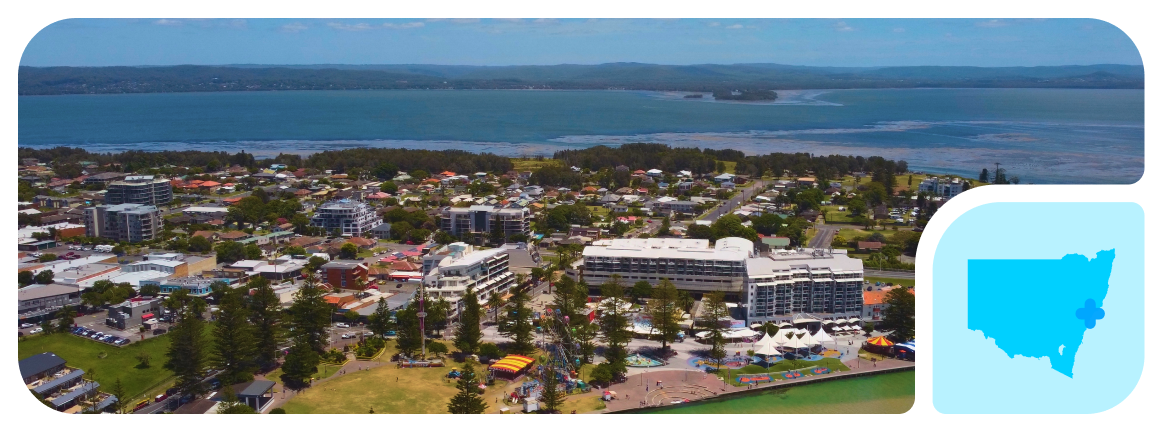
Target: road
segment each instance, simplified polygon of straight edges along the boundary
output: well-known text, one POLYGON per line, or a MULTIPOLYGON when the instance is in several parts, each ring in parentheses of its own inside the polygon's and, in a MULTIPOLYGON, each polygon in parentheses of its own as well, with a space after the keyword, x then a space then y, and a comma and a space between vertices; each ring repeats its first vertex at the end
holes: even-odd
POLYGON ((864 276, 869 277, 901 278, 902 279, 915 279, 915 273, 911 271, 895 270, 878 270, 870 268, 866 268, 864 271, 864 276))
POLYGON ((744 189, 703 216, 698 219, 715 221, 720 217, 733 211, 744 202, 751 199, 758 191, 762 191, 766 186, 769 181, 763 180, 755 180, 751 186, 744 189))
POLYGON ((816 225, 817 232, 809 242, 808 246, 811 248, 820 249, 825 249, 829 248, 835 235, 839 231, 839 227, 832 227, 821 224, 816 225))

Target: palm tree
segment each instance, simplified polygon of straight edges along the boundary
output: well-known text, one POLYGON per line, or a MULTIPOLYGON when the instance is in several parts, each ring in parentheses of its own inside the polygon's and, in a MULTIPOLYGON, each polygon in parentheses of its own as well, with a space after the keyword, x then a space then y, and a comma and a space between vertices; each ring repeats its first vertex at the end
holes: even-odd
POLYGON ((499 325, 498 316, 500 310, 503 306, 504 302, 498 292, 494 291, 494 292, 490 294, 486 304, 493 311, 494 317, 494 323, 499 325))
POLYGON ((528 275, 523 273, 517 273, 515 276, 517 288, 519 289, 523 286, 525 282, 528 277, 528 275))

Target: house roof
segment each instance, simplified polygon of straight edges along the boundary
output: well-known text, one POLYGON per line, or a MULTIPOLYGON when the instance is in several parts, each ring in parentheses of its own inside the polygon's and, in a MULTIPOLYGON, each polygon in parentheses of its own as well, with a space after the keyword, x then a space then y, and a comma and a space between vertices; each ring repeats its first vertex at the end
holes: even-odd
POLYGON ((242 231, 230 231, 219 234, 220 239, 228 240, 237 239, 249 236, 250 235, 242 231))
POLYGON ((857 243, 857 249, 878 249, 883 247, 885 245, 881 242, 875 242, 861 241, 857 243))
POLYGON ((63 366, 66 362, 54 353, 50 352, 43 353, 34 355, 19 361, 19 368, 23 378, 27 379, 32 376, 39 374, 57 367, 63 366))
POLYGON ((256 380, 249 382, 232 385, 232 387, 238 397, 253 397, 260 396, 274 388, 275 382, 266 380, 256 380))
MULTIPOLYGON (((869 305, 884 304, 885 302, 884 298, 892 289, 876 289, 878 290, 866 291, 863 292, 864 305, 869 305)), ((915 290, 910 288, 908 291, 915 294, 915 290)))

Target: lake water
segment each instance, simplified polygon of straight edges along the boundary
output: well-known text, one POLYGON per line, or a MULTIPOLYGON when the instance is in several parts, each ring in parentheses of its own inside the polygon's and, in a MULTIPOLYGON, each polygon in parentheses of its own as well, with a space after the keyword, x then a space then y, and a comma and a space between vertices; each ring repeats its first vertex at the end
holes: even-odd
POLYGON ((897 414, 906 412, 913 406, 915 395, 915 371, 907 371, 823 382, 761 392, 746 396, 734 397, 679 405, 647 411, 653 414, 897 414))
POLYGON ((187 149, 246 151, 262 156, 286 152, 304 153, 359 146, 443 149, 453 148, 515 156, 551 155, 554 150, 635 142, 659 142, 673 145, 739 149, 746 153, 795 152, 873 156, 907 160, 913 169, 976 177, 980 170, 997 162, 1026 183, 1133 183, 1142 175, 1144 159, 1144 92, 1140 90, 1011 89, 880 89, 872 90, 782 91, 776 103, 743 103, 681 98, 683 94, 621 91, 317 91, 38 96, 19 96, 19 145, 24 147, 81 146, 96 151, 187 149))

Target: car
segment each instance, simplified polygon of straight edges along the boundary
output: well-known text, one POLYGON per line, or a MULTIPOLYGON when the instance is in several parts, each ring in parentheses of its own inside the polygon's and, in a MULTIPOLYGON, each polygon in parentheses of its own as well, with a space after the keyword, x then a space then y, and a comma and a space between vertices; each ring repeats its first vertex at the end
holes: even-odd
POLYGON ((83 331, 83 328, 77 327, 71 331, 71 332, 76 335, 80 335, 83 331))
POLYGON ((369 331, 365 331, 363 334, 363 336, 368 336, 366 337, 374 336, 374 332, 369 331))
POLYGON ((393 330, 392 330, 385 332, 385 337, 394 336, 398 335, 397 334, 397 332, 393 330))
POLYGON ((20 328, 24 329, 25 328, 30 328, 34 326, 34 324, 30 323, 22 323, 21 325, 20 323, 20 328))
POLYGON ((30 334, 37 334, 43 331, 43 328, 38 327, 33 329, 30 332, 30 334))
POLYGON ((349 333, 345 333, 341 335, 342 340, 343 339, 351 339, 355 337, 353 334, 349 333))
POLYGON ((100 338, 104 337, 104 333, 102 332, 97 332, 93 334, 90 337, 95 340, 99 340, 100 338))
POLYGON ((160 402, 168 398, 170 396, 166 394, 159 394, 154 398, 154 402, 160 402))
POLYGON ((337 322, 336 327, 341 328, 348 328, 351 326, 346 323, 338 323, 337 322))

